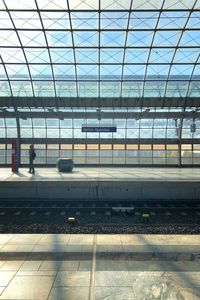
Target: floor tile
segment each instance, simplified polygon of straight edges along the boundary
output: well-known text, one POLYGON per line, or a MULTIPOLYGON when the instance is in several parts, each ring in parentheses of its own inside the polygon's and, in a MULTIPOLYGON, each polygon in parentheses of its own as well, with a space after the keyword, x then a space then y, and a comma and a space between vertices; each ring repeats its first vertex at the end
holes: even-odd
POLYGON ((49 245, 45 246, 41 245, 37 245, 33 248, 32 252, 44 252, 42 253, 49 252, 65 252, 66 250, 66 246, 64 245, 49 245))
POLYGON ((4 245, 4 246, 0 248, 0 253, 3 252, 15 252, 17 249, 19 245, 17 244, 13 244, 9 245, 8 244, 4 245))
POLYGON ((77 235, 71 235, 71 236, 68 242, 68 245, 72 245, 76 244, 75 245, 79 244, 84 245, 93 244, 93 242, 94 236, 92 235, 87 234, 83 235, 84 234, 79 234, 77 235))
POLYGON ((14 278, 9 285, 4 291, 0 297, 0 299, 4 299, 23 300, 23 299, 30 300, 46 300, 50 292, 53 282, 54 278, 46 276, 47 277, 33 276, 15 276, 14 278), (24 288, 21 287, 26 287, 24 288))
POLYGON ((23 260, 19 261, 12 260, 10 261, 6 261, 0 269, 0 271, 18 271, 24 262, 23 260))
MULTIPOLYGON (((184 298, 182 292, 181 286, 177 285, 173 280, 167 277, 164 273, 161 275, 156 273, 156 271, 153 275, 151 272, 141 272, 135 276, 132 287, 133 287, 134 294, 137 300, 138 299, 171 299, 176 300, 183 299, 188 299, 186 298, 184 298)), ((193 298, 187 298, 189 299, 187 300, 193 300, 193 298)))
POLYGON ((19 253, 27 252, 31 252, 35 245, 36 244, 30 244, 32 243, 28 244, 24 245, 26 244, 20 244, 15 251, 16 252, 21 252, 19 253))
POLYGON ((80 260, 79 267, 79 271, 91 271, 92 267, 92 261, 90 260, 80 260))
POLYGON ((101 253, 102 251, 102 253, 106 252, 104 253, 108 252, 112 253, 116 252, 119 253, 117 252, 122 252, 123 248, 122 249, 122 245, 118 244, 120 245, 117 244, 113 245, 110 244, 106 245, 97 245, 96 250, 97 253, 101 253))
POLYGON ((70 288, 62 287, 54 287, 51 291, 50 295, 48 299, 49 300, 58 300, 56 299, 63 300, 68 300, 66 299, 73 300, 88 300, 89 298, 89 287, 68 287, 70 288))
MULTIPOLYGON (((96 249, 95 291, 96 299, 110 299, 139 300, 144 299, 195 300, 200 299, 200 240, 199 235, 192 235, 186 236, 176 235, 97 235, 98 243, 96 249)), ((94 235, 88 235, 84 244, 84 235, 50 235, 22 235, 10 236, 10 244, 5 244, 5 255, 1 254, 0 269, 0 299, 41 300, 49 298, 48 300, 77 299, 88 299, 89 293, 92 265, 92 258, 94 235), (21 255, 22 250, 29 252, 29 255, 21 255), (42 285, 41 295, 36 289, 42 285), (23 239, 29 242, 26 244, 21 243, 23 239), (59 249, 64 249, 65 253, 59 252, 59 249), (30 252, 33 246, 36 251, 30 252), (31 236, 35 243, 31 243, 31 236), (39 253, 42 248, 43 254, 39 253), (14 257, 12 252, 16 253, 14 257), (12 292, 16 289, 16 293, 12 292)))
POLYGON ((98 167, 92 169, 92 172, 90 168, 80 168, 76 167, 76 172, 72 172, 69 179, 68 174, 61 174, 57 172, 55 168, 48 168, 48 172, 45 168, 38 168, 34 178, 27 176, 27 169, 23 168, 20 168, 20 174, 25 175, 23 178, 19 176, 13 175, 10 169, 6 168, 1 168, 1 172, 0 177, 1 180, 24 181, 32 181, 30 180, 39 181, 56 180, 60 181, 64 181, 66 180, 71 181, 79 179, 81 181, 90 180, 119 180, 117 179, 123 180, 130 179, 128 180, 140 181, 141 179, 154 181, 153 180, 167 181, 166 180, 174 181, 178 180, 180 181, 185 180, 189 181, 200 180, 199 169, 198 167, 195 171, 193 168, 187 168, 187 172, 183 167, 183 169, 173 168, 158 168, 154 169, 146 167, 145 172, 139 168, 126 167, 126 168, 121 167, 116 170, 114 168, 102 167, 98 168, 98 167))
POLYGON ((1 234, 0 237, 0 244, 4 245, 5 244, 14 236, 11 234, 1 234))
POLYGON ((15 234, 11 239, 9 239, 8 243, 7 241, 8 246, 10 244, 21 244, 21 243, 29 245, 27 244, 36 244, 40 239, 42 235, 40 234, 32 234, 34 235, 28 234, 15 234))
POLYGON ((40 271, 18 271, 17 274, 19 276, 55 276, 57 273, 57 271, 47 270, 49 271, 45 270, 47 271, 42 271, 38 270, 40 271))
POLYGON ((197 293, 192 289, 188 289, 185 288, 181 289, 181 295, 182 295, 184 300, 198 300, 200 299, 200 295, 197 291, 197 293))
POLYGON ((196 293, 198 294, 200 300, 200 272, 178 272, 175 270, 176 272, 167 272, 166 271, 165 276, 169 281, 175 283, 173 284, 181 288, 191 289, 196 293))
POLYGON ((61 262, 62 261, 55 261, 49 260, 51 261, 43 261, 41 265, 40 266, 39 270, 42 271, 57 271, 59 269, 61 262))
POLYGON ((93 250, 93 244, 89 245, 85 245, 85 244, 81 246, 81 252, 85 252, 86 253, 94 251, 93 250))
POLYGON ((78 253, 82 252, 82 245, 81 244, 79 245, 67 245, 65 249, 65 252, 69 252, 78 253))
POLYGON ((106 260, 101 259, 96 261, 96 271, 126 271, 128 269, 125 261, 111 260, 106 259, 106 260))
POLYGON ((46 234, 42 236, 38 244, 66 244, 68 241, 70 237, 70 234, 46 234))
POLYGON ((63 261, 61 262, 59 270, 62 271, 78 271, 79 265, 79 260, 74 260, 76 261, 63 261))
POLYGON ((5 287, 0 287, 0 296, 2 294, 5 289, 5 287))
POLYGON ((102 235, 98 235, 97 238, 97 245, 102 244, 106 245, 111 244, 115 244, 119 245, 121 244, 121 240, 120 235, 114 235, 104 234, 106 235, 100 234, 102 235))
POLYGON ((123 287, 131 286, 132 284, 130 280, 129 275, 127 271, 121 271, 117 272, 113 271, 96 271, 95 276, 95 286, 102 287, 102 286, 111 287, 123 287))
POLYGON ((81 287, 86 287, 90 285, 90 272, 86 271, 70 271, 64 271, 62 272, 58 272, 54 285, 56 287, 61 286, 70 287, 68 286, 81 287))
POLYGON ((39 261, 35 260, 37 261, 25 261, 22 265, 20 269, 20 271, 37 271, 39 268, 42 262, 43 261, 39 261))
POLYGON ((7 286, 11 279, 12 279, 16 272, 12 271, 0 271, 0 286, 7 286))
POLYGON ((96 287, 95 290, 95 300, 105 300, 103 299, 110 300, 138 300, 141 298, 135 298, 134 295, 133 291, 131 287, 96 287))

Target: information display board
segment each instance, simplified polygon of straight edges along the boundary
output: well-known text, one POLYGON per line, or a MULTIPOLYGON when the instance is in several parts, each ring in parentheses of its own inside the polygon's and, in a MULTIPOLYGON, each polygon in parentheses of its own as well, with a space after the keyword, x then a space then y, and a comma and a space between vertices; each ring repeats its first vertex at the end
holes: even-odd
POLYGON ((82 126, 82 132, 117 132, 117 130, 116 126, 108 126, 110 127, 106 126, 82 126))

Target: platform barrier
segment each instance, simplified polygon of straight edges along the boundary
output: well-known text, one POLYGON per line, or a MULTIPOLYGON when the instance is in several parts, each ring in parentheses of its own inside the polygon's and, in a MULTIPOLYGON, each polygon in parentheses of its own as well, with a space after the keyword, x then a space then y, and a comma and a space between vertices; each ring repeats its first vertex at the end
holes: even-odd
POLYGON ((131 182, 119 181, 90 181, 92 182, 84 181, 33 181, 29 182, 25 181, 4 181, 0 183, 0 198, 19 199, 31 199, 35 198, 40 199, 49 199, 56 200, 54 199, 79 200, 120 200, 118 199, 127 200, 189 200, 187 199, 196 200, 200 200, 200 187, 199 182, 178 181, 168 182, 155 182, 149 181, 139 182, 129 181, 131 182))

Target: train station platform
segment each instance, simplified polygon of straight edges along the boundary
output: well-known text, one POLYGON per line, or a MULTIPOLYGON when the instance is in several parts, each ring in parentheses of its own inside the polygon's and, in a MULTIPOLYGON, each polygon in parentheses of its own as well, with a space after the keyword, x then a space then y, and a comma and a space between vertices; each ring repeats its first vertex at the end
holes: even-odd
POLYGON ((26 168, 20 169, 19 173, 12 173, 9 168, 0 168, 0 196, 1 198, 40 199, 46 199, 95 200, 116 200, 120 199, 127 200, 150 200, 154 199, 165 200, 200 200, 200 168, 145 168, 111 167, 80 167, 75 169, 70 173, 60 173, 54 168, 37 168, 34 175, 28 173, 26 168))
POLYGON ((0 299, 9 300, 27 299, 32 300, 61 300, 65 299, 82 300, 106 299, 110 300, 173 299, 195 300, 200 299, 200 235, 100 235, 44 234, 0 234, 0 299))

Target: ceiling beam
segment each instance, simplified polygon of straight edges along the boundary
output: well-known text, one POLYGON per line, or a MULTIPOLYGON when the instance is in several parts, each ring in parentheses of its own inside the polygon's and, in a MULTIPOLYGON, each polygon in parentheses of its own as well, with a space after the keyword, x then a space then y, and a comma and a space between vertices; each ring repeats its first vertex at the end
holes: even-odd
MULTIPOLYGON (((21 138, 20 140, 20 144, 73 144, 155 144, 159 145, 160 144, 179 144, 179 140, 175 138, 174 139, 168 138, 163 139, 159 138, 154 139, 150 138, 132 139, 109 139, 91 138, 87 139, 83 138, 44 138, 21 138)), ((182 139, 180 144, 200 144, 200 139, 182 139)), ((13 138, 2 138, 1 140, 1 144, 7 144, 12 143, 13 138)))
MULTIPOLYGON (((111 9, 107 8, 103 9, 91 8, 93 7, 86 9, 78 9, 77 7, 72 9, 65 9, 60 7, 59 10, 54 8, 50 8, 50 9, 43 7, 45 8, 40 9, 41 12, 59 12, 66 13, 70 12, 77 13, 77 12, 82 13, 96 13, 119 12, 125 13, 126 12, 131 12, 135 13, 142 12, 152 12, 154 13, 162 11, 163 12, 191 12, 189 11, 199 12, 200 10, 197 6, 197 8, 187 8, 189 7, 181 8, 171 8, 173 7, 165 8, 144 8, 146 9, 142 8, 135 6, 137 7, 132 7, 131 9, 127 9, 122 7, 121 9, 111 9)), ((39 10, 32 8, 10 8, 9 11, 14 12, 36 12, 39 10)), ((0 12, 3 11, 1 12, 7 11, 3 6, 0 10, 0 12)))
POLYGON ((114 119, 112 118, 119 119, 178 119, 182 118, 187 119, 200 119, 200 112, 191 110, 191 111, 178 112, 170 111, 169 112, 163 111, 153 112, 146 110, 142 112, 107 112, 103 111, 97 112, 87 112, 83 111, 77 112, 78 111, 72 112, 53 111, 31 112, 22 112, 18 111, 16 112, 12 112, 5 110, 0 111, 0 118, 19 118, 23 119, 34 118, 44 119, 42 118, 55 119, 61 119, 59 120, 68 119, 98 119, 96 120, 105 119, 114 119))
POLYGON ((121 107, 133 107, 131 108, 138 107, 200 107, 200 97, 190 98, 182 98, 178 97, 168 98, 153 97, 143 98, 134 97, 126 98, 113 97, 91 98, 81 98, 73 97, 75 98, 59 97, 56 98, 52 97, 0 97, 0 107, 22 107, 27 108, 56 107, 84 108, 89 107, 121 107))

